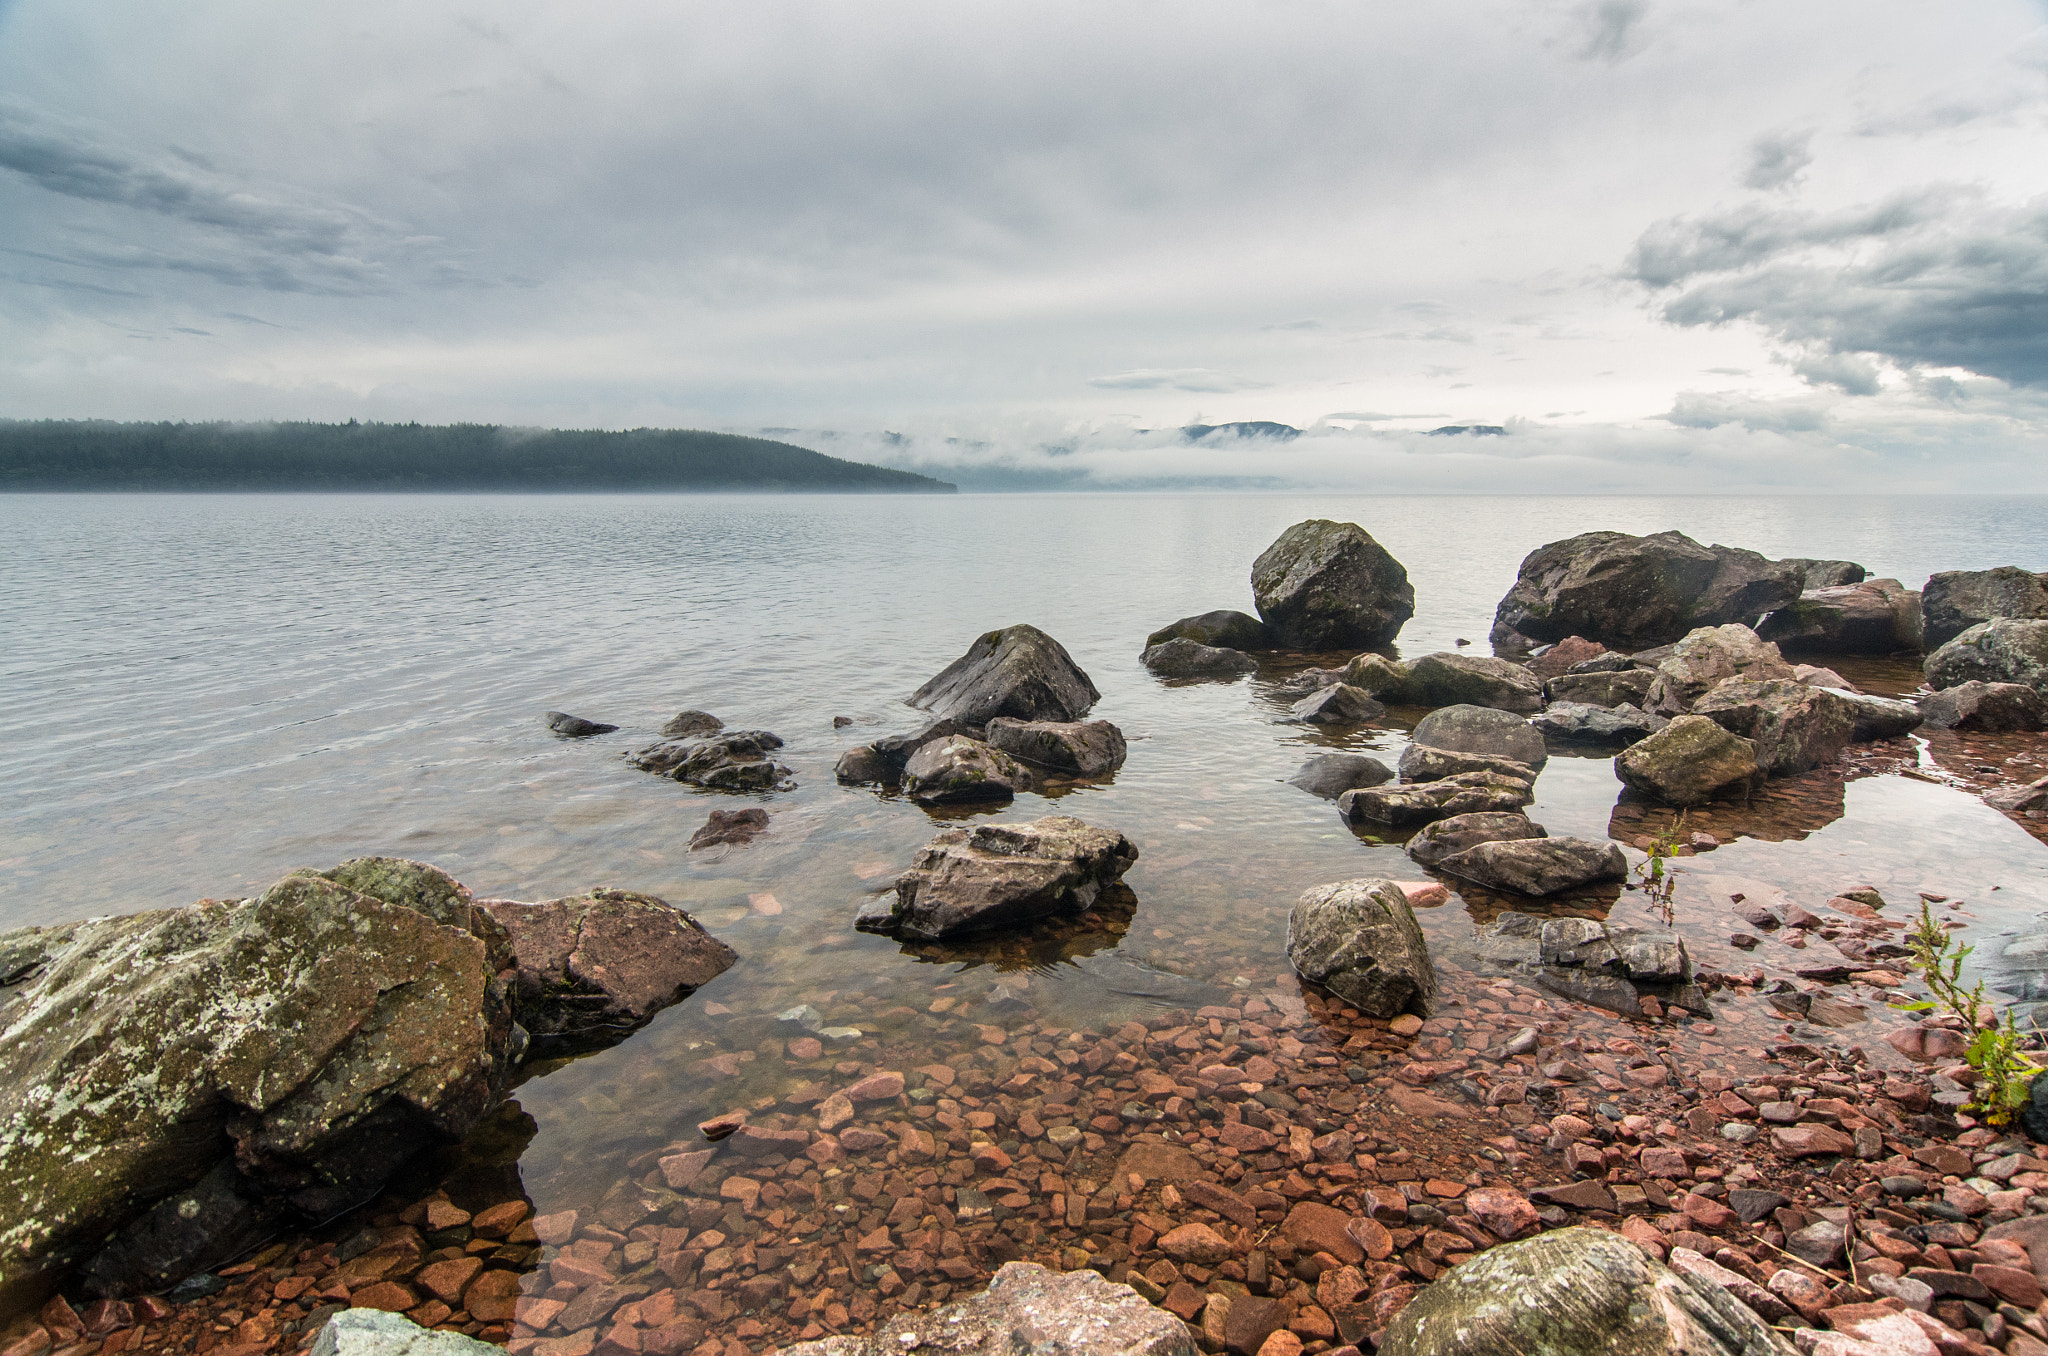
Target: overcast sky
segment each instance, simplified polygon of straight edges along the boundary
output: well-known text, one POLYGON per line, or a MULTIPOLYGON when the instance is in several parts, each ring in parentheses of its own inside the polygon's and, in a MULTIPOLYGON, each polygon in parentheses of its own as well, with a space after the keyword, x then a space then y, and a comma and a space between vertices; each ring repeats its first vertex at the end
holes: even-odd
POLYGON ((480 420, 533 426, 783 428, 792 442, 903 464, 1006 466, 1103 485, 1182 480, 1411 489, 2048 489, 2048 7, 2039 1, 1565 0, 1062 4, 527 3, 0 0, 0 417, 480 420), (1202 444, 1132 430, 1260 418, 1311 430, 1293 444, 1202 444), (1419 431, 1455 422, 1506 425, 1503 438, 1424 438, 1419 431))

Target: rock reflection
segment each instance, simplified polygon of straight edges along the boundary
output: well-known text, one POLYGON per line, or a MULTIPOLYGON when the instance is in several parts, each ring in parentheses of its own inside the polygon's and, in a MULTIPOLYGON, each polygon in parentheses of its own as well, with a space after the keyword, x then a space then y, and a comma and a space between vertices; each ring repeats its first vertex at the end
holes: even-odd
MULTIPOLYGON (((1685 834, 1707 832, 1724 844, 1738 837, 1770 842, 1800 841, 1845 817, 1847 778, 1825 769, 1771 782, 1745 801, 1718 801, 1683 811, 1685 834)), ((1610 813, 1608 833, 1613 839, 1641 848, 1671 832, 1681 812, 1623 792, 1610 813)), ((1692 849, 1681 842, 1677 856, 1692 856, 1692 849)))

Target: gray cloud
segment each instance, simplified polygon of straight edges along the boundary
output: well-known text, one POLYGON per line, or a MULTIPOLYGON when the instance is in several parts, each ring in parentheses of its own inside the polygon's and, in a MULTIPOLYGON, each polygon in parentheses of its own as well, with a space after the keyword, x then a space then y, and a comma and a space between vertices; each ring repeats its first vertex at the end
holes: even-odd
POLYGON ((1262 388, 1266 383, 1203 368, 1142 369, 1090 378, 1087 384, 1093 387, 1110 390, 1175 390, 1199 393, 1228 393, 1262 388))
POLYGON ((1734 424, 1758 432, 1805 434, 1824 431, 1831 425, 1826 407, 1812 401, 1765 400, 1732 393, 1681 392, 1676 398, 1672 409, 1660 417, 1666 421, 1683 428, 1707 430, 1734 424))
POLYGON ((1583 28, 1583 43, 1578 54, 1584 59, 1618 63, 1641 50, 1643 43, 1640 26, 1649 9, 1648 0, 1592 0, 1579 8, 1579 19, 1583 28))
POLYGON ((1749 162, 1742 178, 1744 186, 1761 191, 1781 190, 1794 187, 1814 160, 1810 147, 1813 131, 1796 133, 1786 132, 1767 134, 1758 138, 1751 144, 1749 162))

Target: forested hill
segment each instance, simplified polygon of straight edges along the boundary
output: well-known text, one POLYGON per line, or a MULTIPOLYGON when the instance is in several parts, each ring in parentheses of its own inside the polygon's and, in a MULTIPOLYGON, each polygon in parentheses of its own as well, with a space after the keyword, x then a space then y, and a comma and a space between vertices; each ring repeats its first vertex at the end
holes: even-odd
POLYGON ((653 490, 895 492, 954 492, 955 485, 926 476, 839 459, 778 441, 711 432, 647 429, 620 432, 511 429, 493 425, 140 423, 88 421, 0 421, 0 490, 653 490))

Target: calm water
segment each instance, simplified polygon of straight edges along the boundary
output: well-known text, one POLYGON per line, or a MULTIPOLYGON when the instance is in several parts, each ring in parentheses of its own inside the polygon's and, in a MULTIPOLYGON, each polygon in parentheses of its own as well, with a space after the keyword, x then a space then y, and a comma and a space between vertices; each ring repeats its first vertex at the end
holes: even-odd
MULTIPOLYGON (((1405 655, 1484 641, 1494 606, 1529 549, 1585 529, 1680 530, 1776 555, 1845 556, 1916 587, 1935 569, 2048 565, 2048 500, 1421 498, 1167 495, 954 497, 0 496, 0 927, 257 891, 290 868, 382 852, 437 862, 480 893, 538 899, 612 883, 687 905, 743 958, 726 976, 629 1043, 521 1089, 538 1126, 523 1172, 542 1209, 572 1202, 635 1150, 782 1080, 763 1014, 811 1001, 832 1021, 906 1032, 938 987, 979 1000, 998 961, 1049 1015, 1079 1025, 1217 985, 1277 983, 1288 907, 1306 885, 1365 874, 1418 875, 1398 848, 1361 842, 1325 803, 1283 784, 1309 751, 1335 745, 1398 755, 1398 728, 1328 737, 1288 725, 1268 674, 1232 685, 1162 686, 1136 662, 1145 633, 1183 614, 1249 605, 1249 562, 1288 524, 1313 516, 1360 522, 1408 566, 1419 611, 1399 640, 1405 655), (1132 753, 1113 783, 1064 795, 1056 808, 1127 832, 1144 854, 1128 880, 1140 902, 1128 934, 1069 943, 1064 966, 1048 951, 993 946, 931 962, 849 929, 863 892, 887 881, 935 827, 914 805, 832 782, 841 748, 918 722, 900 699, 989 628, 1025 620, 1061 639, 1105 694, 1095 712, 1125 729, 1132 753), (685 706, 782 734, 799 789, 767 799, 772 831, 749 848, 691 855, 686 841, 722 798, 636 772, 619 758, 685 706), (551 707, 622 725, 616 735, 564 742, 540 723, 551 707), (704 1055, 740 1047, 763 1055, 724 1083, 693 1072, 704 1055)), ((1985 935, 2027 926, 2048 906, 2048 853, 2003 817, 1948 787, 1880 776, 1816 785, 1792 806, 1721 824, 1754 834, 1693 863, 1679 912, 1710 964, 1755 964, 1727 948, 1716 883, 1762 881, 1812 903, 1857 880, 1908 900, 1920 887, 1966 897, 1985 935)), ((1553 758, 1530 813, 1555 833, 1605 836, 1619 789, 1607 761, 1553 758)), ((1435 943, 1455 955, 1473 924, 1457 899, 1425 920, 1435 943)), ((1054 804, 1025 795, 1006 813, 1035 818, 1054 804)), ((1861 675, 1876 688, 1911 684, 1903 669, 1861 675)))

